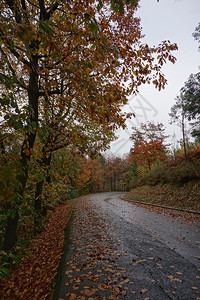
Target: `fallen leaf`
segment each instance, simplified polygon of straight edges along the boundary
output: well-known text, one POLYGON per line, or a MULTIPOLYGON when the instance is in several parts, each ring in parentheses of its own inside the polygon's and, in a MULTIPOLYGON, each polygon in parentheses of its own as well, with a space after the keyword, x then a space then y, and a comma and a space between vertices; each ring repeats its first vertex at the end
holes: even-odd
POLYGON ((172 283, 172 281, 174 281, 178 282, 182 282, 183 281, 178 278, 175 278, 171 275, 169 275, 168 277, 172 283))
POLYGON ((142 294, 147 292, 149 290, 147 289, 143 289, 141 290, 140 291, 141 295, 142 294))
POLYGON ((106 290, 107 289, 107 285, 105 284, 99 284, 98 287, 100 290, 106 290))
POLYGON ((69 300, 73 300, 77 299, 77 295, 75 294, 71 294, 69 298, 69 300))
POLYGON ((147 259, 142 259, 134 262, 137 264, 143 262, 147 261, 145 260, 147 259))
POLYGON ((131 282, 129 281, 131 280, 127 279, 125 280, 119 284, 123 284, 121 285, 131 282))

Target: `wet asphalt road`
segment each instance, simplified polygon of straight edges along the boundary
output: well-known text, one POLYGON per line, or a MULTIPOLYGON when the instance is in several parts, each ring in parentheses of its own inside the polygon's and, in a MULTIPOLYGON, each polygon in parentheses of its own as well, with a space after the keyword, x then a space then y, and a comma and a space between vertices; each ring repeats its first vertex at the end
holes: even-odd
POLYGON ((146 299, 158 300, 173 299, 187 300, 191 299, 200 300, 200 224, 193 224, 181 219, 177 219, 136 206, 120 199, 121 193, 101 193, 77 199, 77 211, 71 232, 71 244, 70 249, 66 256, 62 279, 54 299, 79 299, 83 300, 104 299, 146 299))

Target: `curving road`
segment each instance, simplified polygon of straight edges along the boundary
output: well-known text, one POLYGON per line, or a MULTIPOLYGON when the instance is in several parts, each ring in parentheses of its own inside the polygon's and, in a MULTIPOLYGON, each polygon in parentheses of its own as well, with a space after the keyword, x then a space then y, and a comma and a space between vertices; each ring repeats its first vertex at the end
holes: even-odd
POLYGON ((61 283, 53 299, 78 299, 85 300, 100 299, 104 300, 111 299, 147 299, 158 300, 173 299, 188 300, 192 299, 200 300, 200 224, 193 224, 181 219, 175 219, 169 216, 150 211, 120 199, 121 193, 102 193, 83 197, 77 199, 77 211, 71 232, 71 246, 66 256, 61 283))

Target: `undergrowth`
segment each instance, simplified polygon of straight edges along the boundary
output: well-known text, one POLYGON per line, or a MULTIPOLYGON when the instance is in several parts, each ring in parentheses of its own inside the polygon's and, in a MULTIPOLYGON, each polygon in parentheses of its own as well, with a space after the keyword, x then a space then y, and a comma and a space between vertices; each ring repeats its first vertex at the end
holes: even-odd
POLYGON ((152 170, 144 177, 139 180, 139 186, 143 185, 147 185, 154 186, 158 184, 165 184, 167 183, 173 185, 181 186, 186 183, 192 180, 199 180, 200 178, 200 160, 196 159, 194 160, 183 161, 180 163, 175 163, 166 165, 162 165, 158 166, 152 170))
POLYGON ((200 211, 200 193, 199 195, 200 187, 200 159, 191 159, 186 161, 184 160, 179 161, 166 165, 160 165, 156 167, 152 170, 145 176, 139 179, 136 186, 130 193, 126 194, 126 198, 148 203, 164 205, 182 209, 192 210, 196 211, 200 211))

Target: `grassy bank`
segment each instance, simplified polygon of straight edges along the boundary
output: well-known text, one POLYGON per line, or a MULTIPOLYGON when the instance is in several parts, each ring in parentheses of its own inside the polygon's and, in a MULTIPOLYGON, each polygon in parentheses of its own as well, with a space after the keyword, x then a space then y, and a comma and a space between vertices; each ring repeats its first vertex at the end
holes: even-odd
POLYGON ((125 198, 128 199, 139 201, 147 203, 157 204, 167 206, 183 209, 198 211, 200 211, 200 179, 195 181, 190 181, 180 186, 173 185, 169 184, 159 184, 154 186, 150 186, 146 185, 138 187, 134 189, 130 192, 125 195, 125 198))

